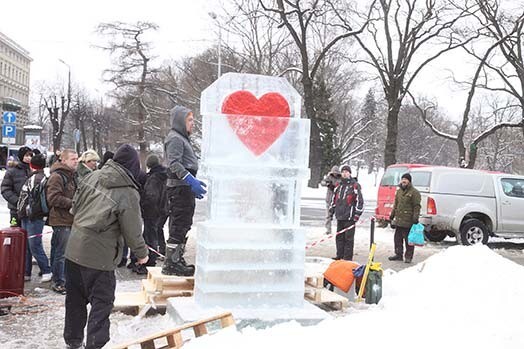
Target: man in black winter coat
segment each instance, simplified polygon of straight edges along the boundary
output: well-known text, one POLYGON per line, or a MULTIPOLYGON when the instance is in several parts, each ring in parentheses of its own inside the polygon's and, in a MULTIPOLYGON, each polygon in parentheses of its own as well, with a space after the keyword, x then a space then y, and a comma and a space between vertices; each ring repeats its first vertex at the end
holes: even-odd
POLYGON ((342 178, 340 184, 335 188, 332 205, 332 209, 337 220, 337 233, 347 228, 352 227, 336 236, 336 259, 353 260, 353 255, 355 228, 356 223, 359 219, 363 211, 364 203, 360 185, 355 179, 351 177, 351 167, 345 164, 341 169, 342 178))
MULTIPOLYGON (((142 188, 141 199, 142 216, 144 224, 143 236, 145 241, 148 246, 158 251, 159 242, 158 239, 158 228, 161 219, 166 213, 167 192, 166 188, 167 176, 167 168, 161 165, 159 157, 151 153, 146 160, 146 165, 149 169, 145 183, 142 188)), ((158 255, 150 249, 149 254, 149 262, 145 265, 141 264, 136 266, 133 270, 138 274, 143 275, 147 274, 146 266, 155 266, 158 255)))
POLYGON ((17 165, 7 171, 1 184, 1 194, 8 203, 8 208, 10 209, 11 221, 15 219, 18 227, 21 223, 18 218, 17 205, 22 187, 31 173, 29 164, 33 155, 32 151, 29 147, 23 146, 18 150, 18 157, 19 161, 17 165))

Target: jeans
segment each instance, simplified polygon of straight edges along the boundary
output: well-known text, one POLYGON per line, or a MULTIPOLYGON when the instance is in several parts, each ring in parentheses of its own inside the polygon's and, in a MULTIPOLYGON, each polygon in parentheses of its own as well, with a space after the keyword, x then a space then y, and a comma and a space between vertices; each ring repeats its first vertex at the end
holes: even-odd
POLYGON ((74 346, 80 346, 84 338, 84 329, 87 325, 86 349, 102 348, 110 339, 110 322, 109 318, 115 297, 116 280, 114 271, 103 271, 90 268, 79 265, 69 260, 65 260, 66 280, 66 288, 64 338, 67 345, 74 346), (91 306, 88 316, 87 307, 88 302, 91 306))
POLYGON ((44 219, 31 220, 28 218, 23 218, 21 222, 22 228, 26 230, 28 235, 28 239, 26 257, 26 261, 25 276, 31 276, 32 268, 32 257, 34 256, 42 274, 49 274, 51 271, 48 258, 44 250, 42 242, 42 235, 44 224, 44 219))
POLYGON ((71 227, 61 226, 54 226, 53 229, 53 233, 51 243, 51 249, 52 271, 53 275, 51 280, 57 285, 64 285, 65 283, 64 262, 65 264, 65 250, 71 231, 71 227))

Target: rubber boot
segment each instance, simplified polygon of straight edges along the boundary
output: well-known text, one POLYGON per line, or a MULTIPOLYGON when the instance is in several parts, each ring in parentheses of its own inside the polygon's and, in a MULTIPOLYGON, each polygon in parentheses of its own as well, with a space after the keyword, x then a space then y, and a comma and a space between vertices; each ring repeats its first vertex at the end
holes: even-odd
POLYGON ((163 266, 162 270, 162 274, 166 275, 189 276, 193 276, 195 271, 194 266, 188 266, 183 259, 183 255, 185 248, 185 244, 166 244, 166 259, 163 266))

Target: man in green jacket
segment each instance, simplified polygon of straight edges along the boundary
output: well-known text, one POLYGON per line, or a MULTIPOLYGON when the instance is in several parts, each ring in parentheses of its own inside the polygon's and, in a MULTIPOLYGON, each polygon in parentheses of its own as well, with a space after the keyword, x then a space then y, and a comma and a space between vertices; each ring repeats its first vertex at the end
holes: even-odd
POLYGON ((408 243, 408 235, 412 225, 418 223, 421 206, 421 196, 417 189, 414 188, 411 183, 412 179, 410 174, 407 173, 402 176, 400 184, 395 196, 394 206, 391 213, 390 218, 392 226, 396 226, 394 238, 395 255, 389 257, 389 260, 393 261, 398 260, 400 261, 404 259, 404 263, 411 263, 414 252, 414 246, 410 246, 408 243), (403 243, 406 247, 406 251, 403 257, 403 243))
POLYGON ((74 219, 65 254, 66 260, 66 308, 64 332, 64 339, 68 348, 82 348, 84 336, 84 328, 87 321, 87 336, 85 348, 102 348, 109 340, 110 314, 113 306, 116 281, 114 271, 121 259, 125 241, 137 258, 140 265, 148 262, 148 250, 142 237, 142 224, 140 211, 138 185, 135 180, 140 170, 139 158, 135 149, 125 143, 116 152, 113 160, 109 160, 101 170, 96 171, 81 182, 73 200, 72 212, 74 219), (87 313, 87 303, 92 304, 88 319, 87 313))

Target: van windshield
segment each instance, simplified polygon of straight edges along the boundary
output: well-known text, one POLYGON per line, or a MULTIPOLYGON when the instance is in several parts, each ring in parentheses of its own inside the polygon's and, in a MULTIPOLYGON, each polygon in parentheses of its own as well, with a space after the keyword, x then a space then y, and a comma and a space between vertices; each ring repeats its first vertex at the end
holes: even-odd
POLYGON ((416 187, 428 187, 430 186, 431 176, 431 172, 420 172, 416 171, 418 172, 411 172, 412 180, 412 185, 416 187))
POLYGON ((383 186, 397 186, 400 181, 402 175, 408 172, 408 167, 391 167, 386 170, 382 178, 380 185, 383 186))

